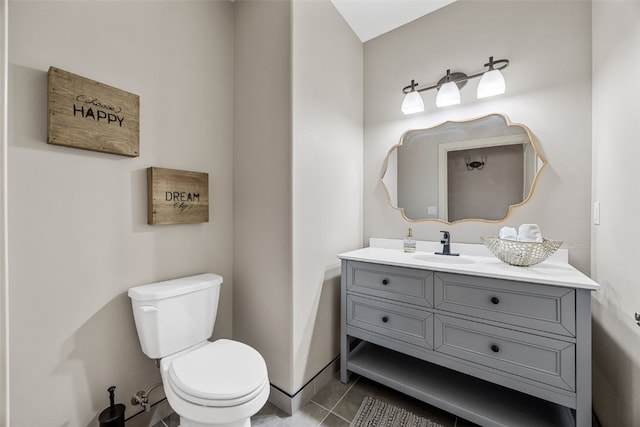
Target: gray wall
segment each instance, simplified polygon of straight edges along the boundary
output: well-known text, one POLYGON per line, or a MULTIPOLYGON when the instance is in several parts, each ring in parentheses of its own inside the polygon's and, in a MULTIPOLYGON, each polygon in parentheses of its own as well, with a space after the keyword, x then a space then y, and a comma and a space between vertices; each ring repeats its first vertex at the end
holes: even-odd
POLYGON ((340 266, 337 254, 359 248, 362 240, 362 224, 363 80, 363 45, 331 3, 324 1, 294 1, 293 7, 292 33, 293 37, 293 170, 293 302, 293 369, 291 390, 297 391, 339 354, 340 312, 340 266))
POLYGON ((7 120, 6 97, 8 74, 8 65, 6 44, 8 33, 8 1, 4 0, 0 4, 0 20, 2 24, 0 32, 0 98, 2 102, 0 106, 0 236, 0 305, 1 309, 0 322, 0 426, 8 425, 8 405, 9 383, 8 378, 9 374, 8 359, 8 312, 7 308, 8 300, 8 261, 7 240, 8 229, 6 221, 7 199, 8 195, 5 176, 7 169, 7 120))
MULTIPOLYGON (((96 426, 95 416, 108 405, 107 387, 115 383, 117 400, 127 404, 136 391, 149 388, 160 379, 153 362, 141 353, 126 292, 130 286, 203 272, 216 272, 224 277, 215 336, 231 337, 232 275, 232 236, 233 86, 233 4, 229 2, 116 2, 14 1, 10 2, 9 55, 9 189, 11 426, 96 426), (47 102, 47 69, 52 65, 140 95, 140 158, 131 158, 55 146, 46 144, 47 102), (147 226, 146 222, 146 168, 151 166, 208 172, 210 187, 210 223, 190 225, 147 226)), ((152 401, 162 397, 162 392, 153 392, 152 401)), ((127 408, 128 417, 140 408, 127 408)))
POLYGON ((594 406, 603 426, 640 426, 640 328, 635 324, 634 314, 640 311, 640 293, 638 260, 640 256, 640 228, 637 223, 640 216, 640 193, 638 189, 639 176, 636 164, 640 156, 640 127, 638 119, 640 108, 640 83, 637 78, 620 82, 620 73, 626 70, 640 70, 640 1, 621 2, 598 1, 593 3, 593 200, 601 203, 601 224, 592 226, 592 276, 603 288, 593 296, 593 388, 594 406))
POLYGON ((339 266, 336 254, 359 247, 362 235, 362 45, 329 1, 291 2, 238 1, 236 5, 235 41, 236 45, 234 185, 235 237, 234 266, 234 337, 255 346, 267 360, 271 383, 291 396, 339 354, 339 266))
POLYGON ((286 1, 274 2, 240 1, 235 3, 234 90, 234 219, 234 276, 235 280, 233 320, 234 338, 250 344, 260 352, 266 360, 271 383, 283 389, 290 385, 292 360, 291 349, 292 319, 292 274, 291 259, 292 235, 291 188, 292 184, 291 137, 291 3, 286 1))
MULTIPOLYGON (((292 4, 283 2, 151 2, 46 2, 11 2, 9 180, 11 269, 10 286, 11 425, 91 425, 107 403, 106 387, 117 384, 117 401, 127 403, 132 394, 159 381, 158 369, 140 351, 126 290, 135 285, 209 270, 225 276, 214 337, 231 337, 233 308, 233 337, 251 343, 266 356, 273 382, 292 394, 337 355, 337 253, 355 248, 362 240, 362 46, 329 2, 296 5, 297 29, 292 23, 292 4), (46 72, 50 64, 141 95, 140 157, 135 159, 46 145, 46 72), (210 223, 173 226, 146 226, 146 168, 150 166, 202 171, 210 174, 210 223), (292 94, 295 88, 298 121, 294 140, 292 94), (325 39, 323 24, 337 30, 325 39), (294 147, 298 155, 297 170, 292 163, 294 147), (349 215, 339 215, 339 207, 349 208, 349 215), (307 87, 305 76, 314 78, 314 85, 307 87), (327 102, 317 103, 318 89, 327 102), (299 39, 294 47, 291 42, 293 31, 299 39), (315 162, 322 155, 326 163, 315 162)), ((128 407, 128 417, 139 408, 128 407)))
POLYGON ((364 52, 365 69, 364 220, 364 238, 381 237, 398 238, 406 234, 408 224, 397 211, 389 206, 384 189, 379 180, 386 154, 406 130, 432 127, 447 120, 463 120, 491 113, 505 113, 513 122, 527 125, 538 140, 540 149, 549 162, 542 172, 535 192, 527 205, 515 209, 506 221, 494 224, 467 222, 444 226, 437 222, 410 223, 418 240, 438 240, 442 229, 451 229, 453 242, 479 243, 479 236, 495 234, 504 224, 538 223, 546 237, 563 240, 570 253, 570 261, 583 272, 589 272, 590 245, 591 109, 591 6, 589 2, 561 1, 548 2, 532 1, 458 1, 422 18, 365 43, 364 52), (462 104, 440 109, 435 107, 435 91, 423 92, 426 112, 406 117, 399 111, 403 96, 401 89, 413 79, 425 85, 437 82, 449 69, 471 73, 481 71, 489 56, 511 59, 511 64, 504 72, 508 91, 502 96, 480 100, 475 99, 476 79, 461 90, 462 104))

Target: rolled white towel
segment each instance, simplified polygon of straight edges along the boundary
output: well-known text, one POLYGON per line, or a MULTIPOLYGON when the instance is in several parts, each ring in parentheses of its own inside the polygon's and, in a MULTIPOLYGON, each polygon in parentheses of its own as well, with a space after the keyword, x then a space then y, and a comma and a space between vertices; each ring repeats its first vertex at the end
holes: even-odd
POLYGON ((542 234, 540 229, 537 224, 521 224, 518 230, 517 236, 517 240, 523 242, 543 242, 542 234))
POLYGON ((501 239, 510 240, 516 241, 518 238, 518 233, 515 228, 506 226, 500 229, 499 236, 501 239))

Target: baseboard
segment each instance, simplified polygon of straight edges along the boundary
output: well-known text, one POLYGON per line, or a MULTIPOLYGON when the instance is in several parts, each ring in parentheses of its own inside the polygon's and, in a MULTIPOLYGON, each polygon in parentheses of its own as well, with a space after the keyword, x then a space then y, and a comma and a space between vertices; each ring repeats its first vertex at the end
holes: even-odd
POLYGON ((318 391, 324 387, 339 369, 339 355, 309 381, 299 390, 295 394, 291 395, 281 390, 275 386, 271 384, 270 395, 268 401, 286 413, 292 415, 313 398, 318 391))

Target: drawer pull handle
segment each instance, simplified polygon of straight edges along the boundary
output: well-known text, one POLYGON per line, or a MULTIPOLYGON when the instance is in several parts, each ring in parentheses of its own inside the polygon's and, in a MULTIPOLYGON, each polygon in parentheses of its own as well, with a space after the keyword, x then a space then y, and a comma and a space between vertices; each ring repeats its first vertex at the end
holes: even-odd
POLYGON ((490 299, 491 303, 496 305, 499 304, 500 301, 498 297, 493 297, 490 299))
POLYGON ((382 319, 381 319, 383 323, 387 323, 389 319, 388 318, 387 316, 383 316, 382 319))
POLYGON ((495 344, 492 344, 490 348, 491 348, 491 349, 494 353, 498 353, 500 350, 499 346, 495 344))
POLYGON ((382 282, 383 285, 388 285, 389 281, 388 279, 383 279, 382 282))

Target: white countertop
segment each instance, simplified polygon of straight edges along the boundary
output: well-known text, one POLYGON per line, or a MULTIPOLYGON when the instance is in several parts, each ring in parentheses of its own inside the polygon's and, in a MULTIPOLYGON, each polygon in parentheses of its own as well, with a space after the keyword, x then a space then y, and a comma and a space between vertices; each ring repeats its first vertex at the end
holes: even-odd
POLYGON ((568 263, 567 249, 561 249, 555 254, 544 262, 528 267, 520 267, 507 264, 492 255, 483 245, 467 244, 451 244, 451 253, 461 253, 460 257, 471 263, 452 263, 451 259, 439 262, 440 256, 433 256, 434 252, 441 250, 441 245, 436 242, 430 242, 418 241, 416 253, 405 253, 402 248, 402 240, 392 239, 370 239, 370 247, 363 248, 337 255, 341 259, 415 268, 468 275, 538 283, 543 284, 594 290, 598 290, 600 285, 576 269, 568 263), (420 256, 427 256, 428 260, 420 260, 420 256))

